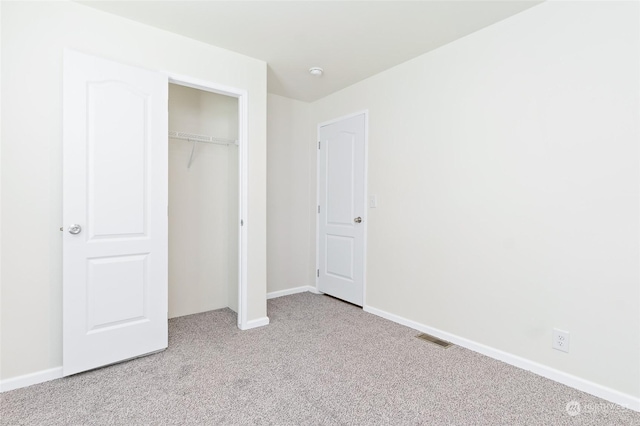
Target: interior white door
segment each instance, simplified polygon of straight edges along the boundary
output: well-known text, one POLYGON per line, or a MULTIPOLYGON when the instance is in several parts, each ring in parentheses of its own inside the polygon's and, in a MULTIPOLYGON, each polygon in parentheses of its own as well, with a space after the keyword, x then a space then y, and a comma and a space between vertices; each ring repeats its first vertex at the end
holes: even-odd
POLYGON ((168 194, 167 177, 168 169, 167 120, 168 84, 167 77, 161 74, 70 51, 64 51, 63 123, 63 372, 65 376, 154 352, 166 348, 168 343, 167 314, 167 216, 168 194))
POLYGON ((361 114, 320 127, 319 156, 319 232, 318 249, 319 257, 318 290, 362 307, 363 301, 365 214, 365 115, 361 114))

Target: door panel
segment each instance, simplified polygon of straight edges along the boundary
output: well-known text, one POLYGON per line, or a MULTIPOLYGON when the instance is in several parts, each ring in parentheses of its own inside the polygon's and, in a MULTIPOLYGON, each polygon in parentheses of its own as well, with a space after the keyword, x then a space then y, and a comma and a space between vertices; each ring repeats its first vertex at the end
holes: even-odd
POLYGON ((327 275, 354 281, 354 238, 349 236, 340 236, 327 234, 326 239, 326 273, 327 275))
POLYGON ((318 247, 319 259, 318 290, 362 307, 363 301, 364 258, 364 229, 365 179, 364 169, 365 153, 365 116, 363 114, 320 127, 319 166, 319 242, 318 247), (357 217, 363 221, 357 223, 357 217))
POLYGON ((91 237, 103 237, 144 235, 147 221, 145 212, 146 164, 145 160, 148 128, 150 124, 147 104, 149 100, 149 95, 136 90, 134 85, 111 81, 89 83, 87 94, 87 121, 88 138, 87 142, 89 170, 89 229, 91 237), (114 164, 119 169, 127 170, 127 173, 114 173, 114 164), (120 108, 113 108, 116 104, 120 108))
POLYGON ((63 374, 69 375, 167 348, 167 194, 167 121, 168 81, 164 75, 65 50, 64 67, 63 126, 63 374), (73 223, 80 226, 80 233, 67 232, 73 223))
POLYGON ((141 255, 130 255, 88 259, 87 293, 88 329, 89 333, 103 330, 108 327, 127 325, 132 322, 141 320, 148 321, 146 305, 148 301, 147 254, 141 255))
POLYGON ((357 134, 346 132, 340 132, 325 141, 326 147, 326 178, 325 176, 327 196, 326 199, 327 223, 333 225, 339 225, 352 226, 354 215, 354 159, 355 141, 357 134))

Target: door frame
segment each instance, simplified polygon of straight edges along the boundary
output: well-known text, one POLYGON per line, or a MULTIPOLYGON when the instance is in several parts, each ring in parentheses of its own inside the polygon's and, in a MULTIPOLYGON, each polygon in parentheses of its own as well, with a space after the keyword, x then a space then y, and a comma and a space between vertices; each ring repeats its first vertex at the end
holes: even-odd
MULTIPOLYGON (((317 207, 320 205, 320 158, 318 144, 320 141, 320 135, 321 127, 332 124, 364 114, 364 200, 363 219, 364 223, 363 238, 363 287, 363 310, 367 303, 366 299, 367 277, 367 252, 368 230, 368 163, 369 109, 363 110, 322 122, 317 125, 317 130, 315 146, 316 158, 316 205, 314 209, 315 213, 316 230, 315 235, 316 242, 315 246, 316 256, 316 271, 318 271, 320 266, 319 243, 320 236, 319 215, 317 207)), ((319 277, 317 272, 315 275, 315 292, 322 294, 318 289, 318 285, 319 277)))
POLYGON ((238 223, 238 300, 237 325, 241 330, 249 329, 247 317, 247 302, 248 296, 247 285, 248 269, 247 265, 248 243, 248 136, 248 91, 231 87, 200 79, 168 72, 163 73, 167 75, 169 83, 236 98, 238 102, 238 181, 239 185, 238 210, 239 214, 238 223))

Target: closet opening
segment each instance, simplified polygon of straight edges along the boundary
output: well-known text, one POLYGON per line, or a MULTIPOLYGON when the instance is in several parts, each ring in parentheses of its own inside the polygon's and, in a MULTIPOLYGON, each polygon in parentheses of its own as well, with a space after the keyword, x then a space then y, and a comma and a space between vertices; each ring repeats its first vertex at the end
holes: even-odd
POLYGON ((168 108, 169 139, 168 146, 168 229, 168 319, 228 307, 236 313, 238 326, 243 329, 246 313, 243 302, 246 295, 246 260, 244 255, 246 244, 246 146, 243 129, 245 96, 241 93, 231 93, 203 83, 170 78, 168 108))

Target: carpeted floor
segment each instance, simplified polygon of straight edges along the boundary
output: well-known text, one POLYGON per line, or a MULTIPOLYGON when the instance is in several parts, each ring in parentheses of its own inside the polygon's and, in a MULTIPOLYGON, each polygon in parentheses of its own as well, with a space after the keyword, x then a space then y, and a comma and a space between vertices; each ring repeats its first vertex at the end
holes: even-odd
POLYGON ((149 425, 197 424, 216 425, 413 425, 417 424, 564 425, 640 425, 640 414, 611 404, 560 384, 456 346, 444 349, 415 338, 418 332, 366 313, 356 307, 325 296, 305 293, 269 300, 270 326, 243 332, 236 329, 234 312, 226 309, 172 319, 169 323, 170 337, 169 348, 161 353, 82 374, 0 394, 0 425, 149 425), (570 401, 581 402, 582 412, 570 417, 565 408, 570 401))

